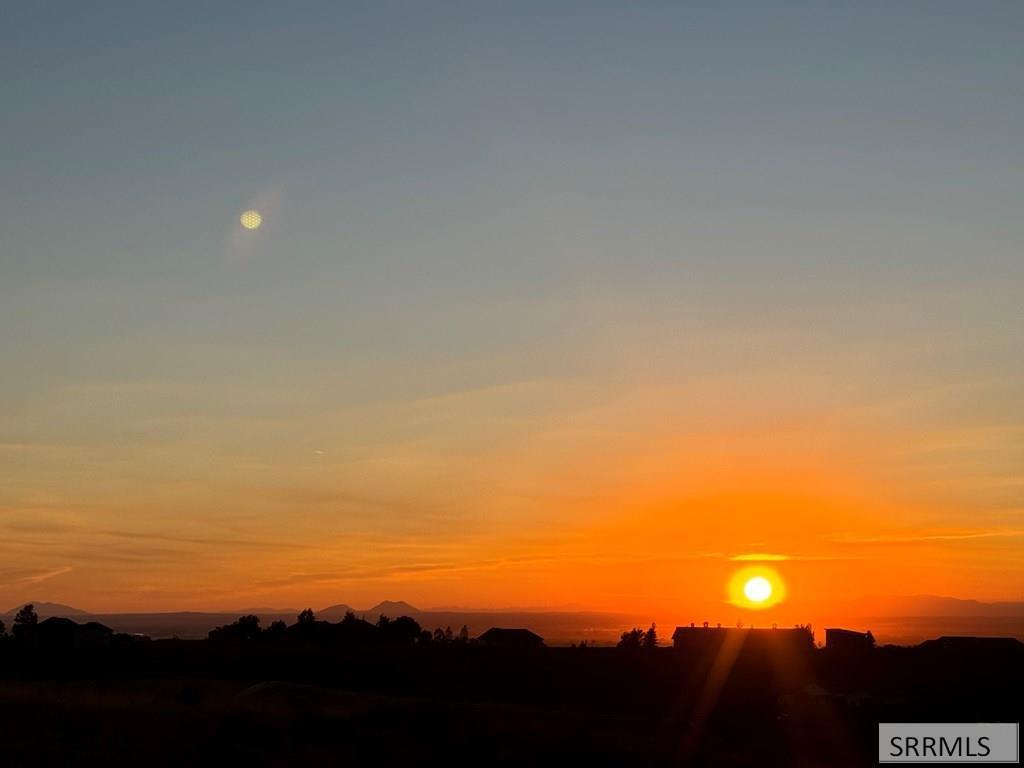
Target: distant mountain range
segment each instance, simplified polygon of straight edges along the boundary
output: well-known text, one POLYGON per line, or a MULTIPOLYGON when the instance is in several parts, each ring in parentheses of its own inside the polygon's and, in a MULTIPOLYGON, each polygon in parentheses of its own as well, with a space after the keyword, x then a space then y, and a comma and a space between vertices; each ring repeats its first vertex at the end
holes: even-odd
POLYGON ((364 610, 354 608, 346 604, 336 604, 315 612, 318 619, 330 621, 337 621, 343 618, 345 614, 350 612, 360 617, 375 620, 381 615, 393 618, 404 615, 414 617, 425 613, 419 609, 404 601, 384 601, 364 610))
POLYGON ((952 617, 995 617, 1024 616, 1024 602, 984 602, 975 600, 927 595, 882 597, 845 602, 841 606, 843 610, 863 616, 952 617))

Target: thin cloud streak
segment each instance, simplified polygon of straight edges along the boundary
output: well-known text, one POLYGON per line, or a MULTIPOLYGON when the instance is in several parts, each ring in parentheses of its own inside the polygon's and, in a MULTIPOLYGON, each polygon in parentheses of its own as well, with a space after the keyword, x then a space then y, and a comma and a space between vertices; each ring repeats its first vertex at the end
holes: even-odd
POLYGON ((12 582, 4 586, 22 585, 27 584, 38 584, 70 572, 74 570, 72 566, 65 566, 63 567, 44 572, 17 578, 12 582))
POLYGON ((1011 538, 1024 536, 1024 530, 996 530, 992 531, 979 531, 956 533, 869 537, 854 537, 837 539, 833 540, 840 544, 885 544, 916 543, 934 541, 962 541, 995 538, 1011 538))

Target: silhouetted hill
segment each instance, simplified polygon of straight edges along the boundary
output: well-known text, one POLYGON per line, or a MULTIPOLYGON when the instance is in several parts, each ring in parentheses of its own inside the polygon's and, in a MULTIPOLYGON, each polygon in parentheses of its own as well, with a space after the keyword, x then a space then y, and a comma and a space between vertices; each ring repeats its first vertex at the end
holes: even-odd
POLYGON ((402 615, 415 616, 423 612, 405 601, 383 601, 365 611, 357 612, 372 618, 383 615, 394 618, 402 615))
POLYGON ((236 613, 239 615, 253 614, 258 615, 289 615, 294 616, 298 614, 301 609, 288 607, 284 608, 276 607, 267 607, 252 607, 228 611, 224 613, 236 613))
POLYGON ((53 617, 85 616, 90 614, 86 611, 62 604, 39 601, 35 602, 31 601, 26 601, 11 609, 4 614, 4 616, 13 616, 24 606, 29 604, 33 605, 38 616, 42 619, 53 617))
POLYGON ((1024 602, 984 602, 975 600, 926 595, 882 599, 881 609, 914 616, 1024 616, 1024 602))
POLYGON ((344 617, 346 613, 359 613, 353 608, 346 604, 336 604, 315 612, 318 619, 330 621, 338 621, 344 617))
POLYGON ((882 616, 901 617, 1024 617, 1024 602, 989 602, 932 595, 904 595, 900 596, 880 596, 847 600, 834 600, 813 608, 815 614, 825 610, 838 614, 866 617, 882 616))

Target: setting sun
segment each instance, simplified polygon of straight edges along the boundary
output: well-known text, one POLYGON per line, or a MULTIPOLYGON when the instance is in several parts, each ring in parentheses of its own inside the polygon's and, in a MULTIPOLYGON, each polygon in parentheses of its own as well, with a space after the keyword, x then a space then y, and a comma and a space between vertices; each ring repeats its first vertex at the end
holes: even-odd
POLYGON ((762 565, 756 565, 743 568, 731 576, 727 589, 729 601, 734 606, 755 610, 761 610, 780 604, 785 598, 786 592, 784 583, 779 573, 772 568, 762 565))
POLYGON ((772 589, 770 582, 763 577, 759 576, 749 579, 744 586, 744 595, 751 601, 757 603, 762 603, 771 597, 772 589))

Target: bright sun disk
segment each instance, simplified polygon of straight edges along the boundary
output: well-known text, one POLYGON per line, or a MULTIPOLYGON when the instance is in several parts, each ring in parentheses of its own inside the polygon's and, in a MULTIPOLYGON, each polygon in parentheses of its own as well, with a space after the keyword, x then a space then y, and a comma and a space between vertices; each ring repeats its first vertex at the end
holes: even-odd
POLYGON ((787 596, 787 588, 782 575, 774 568, 761 562, 740 569, 734 572, 729 579, 726 588, 726 594, 729 603, 742 609, 759 611, 769 609, 785 601, 787 596))
POLYGON ((755 603, 760 603, 770 598, 772 594, 772 587, 770 582, 765 578, 761 576, 756 576, 746 581, 744 585, 743 591, 746 598, 755 603))

